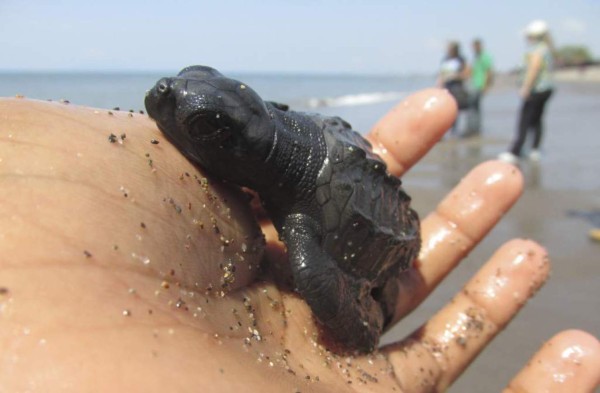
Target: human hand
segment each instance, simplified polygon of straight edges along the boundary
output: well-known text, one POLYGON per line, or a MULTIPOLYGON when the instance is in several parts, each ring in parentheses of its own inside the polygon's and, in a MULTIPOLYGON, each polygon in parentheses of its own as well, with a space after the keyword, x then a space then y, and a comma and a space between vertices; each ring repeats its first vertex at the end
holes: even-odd
POLYGON ((519 95, 524 101, 528 99, 531 93, 529 88, 528 88, 524 86, 522 87, 521 87, 519 91, 519 95))
MULTIPOLYGON (((4 99, 0 104, 0 298, 0 387, 7 391, 35 390, 52 391, 310 391, 390 391, 419 392, 444 390, 506 324, 548 276, 548 264, 544 249, 530 241, 514 240, 503 246, 457 296, 415 334, 372 355, 346 357, 334 354, 323 345, 309 309, 299 297, 278 287, 267 277, 256 278, 260 241, 243 196, 205 179, 162 137, 148 117, 58 104, 4 99), (113 132, 115 144, 106 139, 113 132)), ((493 161, 475 168, 422 224, 423 248, 415 267, 404 275, 396 321, 412 311, 484 236, 521 193, 522 180, 515 168, 493 161)), ((408 98, 375 126, 369 137, 394 175, 406 172, 444 133, 457 113, 453 99, 444 91, 428 90, 408 98)), ((554 338, 511 384, 516 391, 541 391, 548 385, 556 391, 589 392, 598 382, 600 349, 596 339, 582 332, 566 332, 554 338), (551 376, 560 371, 566 378, 562 384, 551 376)), ((266 253, 272 270, 285 265, 285 255, 271 227, 265 226, 267 241, 266 253)))

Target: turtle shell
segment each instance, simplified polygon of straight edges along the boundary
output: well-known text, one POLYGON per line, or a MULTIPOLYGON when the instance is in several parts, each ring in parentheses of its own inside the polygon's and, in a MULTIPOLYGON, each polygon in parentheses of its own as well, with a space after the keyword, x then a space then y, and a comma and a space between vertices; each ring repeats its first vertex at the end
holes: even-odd
POLYGON ((326 252, 334 258, 340 268, 354 277, 368 279, 374 288, 383 286, 388 279, 407 269, 419 250, 420 241, 418 216, 409 206, 411 198, 402 189, 400 179, 388 173, 385 163, 372 152, 371 144, 351 128, 348 123, 339 118, 323 118, 323 132, 327 150, 327 156, 317 178, 316 199, 321 208, 322 244, 326 252))

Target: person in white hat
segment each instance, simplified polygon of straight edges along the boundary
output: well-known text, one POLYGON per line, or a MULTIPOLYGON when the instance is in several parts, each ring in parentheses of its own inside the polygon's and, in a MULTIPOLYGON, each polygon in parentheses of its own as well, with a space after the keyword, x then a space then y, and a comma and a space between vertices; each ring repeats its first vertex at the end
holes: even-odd
POLYGON ((534 20, 525 28, 524 33, 528 42, 528 49, 525 55, 525 61, 524 74, 520 91, 520 95, 523 100, 515 138, 509 151, 501 153, 498 158, 516 164, 521 156, 521 151, 529 132, 533 132, 533 143, 528 157, 533 161, 539 161, 541 157, 540 146, 543 134, 543 126, 542 119, 545 106, 553 91, 553 84, 551 73, 553 66, 553 52, 547 22, 540 20, 534 20))

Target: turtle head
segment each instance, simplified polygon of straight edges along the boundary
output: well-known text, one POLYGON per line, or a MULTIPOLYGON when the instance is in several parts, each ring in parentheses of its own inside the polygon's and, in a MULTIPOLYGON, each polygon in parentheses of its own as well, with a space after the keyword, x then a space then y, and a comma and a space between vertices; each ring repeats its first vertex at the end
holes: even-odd
POLYGON ((262 166, 272 148, 275 128, 265 105, 261 98, 250 88, 242 83, 225 77, 216 70, 205 66, 192 66, 184 69, 175 77, 160 79, 146 95, 145 104, 148 113, 156 122, 159 128, 182 153, 214 175, 238 184, 252 187, 252 181, 262 170, 262 166))

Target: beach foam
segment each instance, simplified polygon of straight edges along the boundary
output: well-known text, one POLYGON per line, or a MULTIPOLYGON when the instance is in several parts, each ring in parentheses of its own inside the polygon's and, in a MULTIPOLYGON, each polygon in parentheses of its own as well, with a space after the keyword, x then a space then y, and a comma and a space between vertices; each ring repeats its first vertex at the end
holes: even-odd
POLYGON ((398 100, 406 96, 407 92, 395 91, 390 92, 377 92, 343 95, 336 97, 315 98, 311 98, 306 101, 303 106, 311 108, 333 107, 352 106, 365 105, 398 100))

